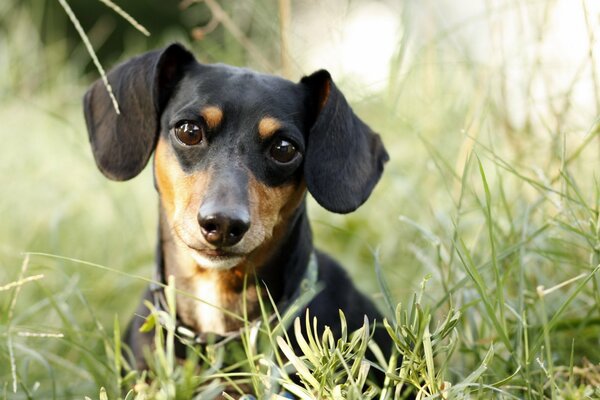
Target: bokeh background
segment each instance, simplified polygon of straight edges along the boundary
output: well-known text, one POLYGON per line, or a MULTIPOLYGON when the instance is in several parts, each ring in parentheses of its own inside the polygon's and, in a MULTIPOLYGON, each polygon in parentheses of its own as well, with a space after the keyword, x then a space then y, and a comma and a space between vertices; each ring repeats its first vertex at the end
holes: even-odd
MULTIPOLYGON (((556 290, 541 310, 535 290, 589 274, 598 263, 599 242, 598 221, 600 146, 597 123, 600 102, 598 75, 600 3, 593 1, 414 0, 190 1, 128 0, 118 4, 152 33, 146 37, 99 0, 69 0, 70 4, 105 69, 131 56, 178 40, 192 49, 202 63, 222 62, 285 76, 293 81, 322 67, 329 70, 359 116, 381 134, 391 156, 383 178, 368 202, 352 215, 332 215, 309 200, 316 245, 340 259, 359 286, 383 305, 376 264, 396 301, 408 302, 425 277, 429 277, 424 302, 441 319, 451 307, 462 310, 461 346, 449 375, 458 381, 482 360, 482 350, 497 340, 465 264, 478 266, 497 307, 506 309, 507 322, 521 319, 527 309, 533 326, 560 309, 575 283, 556 290)), ((152 277, 158 203, 149 169, 127 183, 109 182, 97 171, 89 148, 81 104, 84 91, 100 75, 61 4, 55 0, 1 0, 0 13, 0 286, 19 281, 20 276, 44 275, 33 282, 0 291, 0 392, 9 397, 64 398, 94 393, 114 375, 107 356, 115 319, 124 327, 146 283, 135 276, 152 277), (65 337, 25 337, 18 332, 61 333, 65 337), (17 394, 12 393, 16 372, 17 394)), ((576 321, 556 334, 554 361, 566 366, 573 346, 577 365, 599 362, 600 279, 594 274, 564 311, 564 320, 576 321)), ((498 375, 514 373, 513 352, 499 349, 498 375)), ((543 377, 543 370, 529 358, 528 363, 543 377)))

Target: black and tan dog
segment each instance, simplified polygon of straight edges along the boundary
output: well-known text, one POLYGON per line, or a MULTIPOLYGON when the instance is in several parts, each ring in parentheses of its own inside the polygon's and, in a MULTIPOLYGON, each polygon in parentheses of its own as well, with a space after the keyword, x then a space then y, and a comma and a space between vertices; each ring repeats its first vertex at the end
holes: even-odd
MULTIPOLYGON (((258 318, 260 313, 255 282, 263 282, 279 307, 284 308, 297 296, 300 283, 313 259, 316 278, 323 288, 308 305, 311 315, 317 317, 320 326, 329 325, 335 334, 340 334, 339 309, 344 310, 350 330, 361 327, 364 317, 381 320, 380 315, 369 299, 359 293, 341 267, 329 257, 314 250, 305 204, 307 190, 324 208, 337 213, 348 213, 359 207, 368 197, 381 175, 388 156, 378 135, 356 116, 326 71, 321 70, 295 83, 276 77, 229 66, 200 64, 183 46, 175 44, 161 50, 147 53, 119 65, 107 75, 120 108, 120 116, 116 113, 104 84, 100 80, 93 84, 85 96, 85 116, 94 157, 101 172, 112 180, 127 180, 137 175, 145 166, 154 150, 154 178, 160 201, 160 214, 157 263, 160 279, 173 274, 177 288, 204 301, 177 295, 177 315, 180 324, 199 335, 206 333, 225 335, 240 328, 243 323, 222 309, 241 315, 244 295, 249 318, 258 318), (243 291, 245 275, 260 278, 246 280, 248 285, 243 291)), ((145 368, 141 349, 150 343, 150 336, 138 332, 144 318, 134 317, 125 338, 140 368, 145 368)), ((382 348, 390 348, 389 338, 384 331, 376 331, 375 338, 382 348)), ((156 289, 149 289, 145 298, 153 299, 156 289)), ((148 310, 141 305, 138 315, 148 315, 148 310)))

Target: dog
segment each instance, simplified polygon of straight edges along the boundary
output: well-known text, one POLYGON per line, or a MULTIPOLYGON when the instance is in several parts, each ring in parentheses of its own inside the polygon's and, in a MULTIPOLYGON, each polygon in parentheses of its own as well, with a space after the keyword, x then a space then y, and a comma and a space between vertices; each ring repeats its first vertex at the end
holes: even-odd
MULTIPOLYGON (((221 64, 202 64, 181 44, 172 44, 164 49, 148 52, 120 64, 108 73, 107 78, 120 108, 117 113, 106 86, 98 79, 84 95, 84 113, 92 152, 99 170, 110 179, 120 181, 131 179, 141 172, 153 154, 154 183, 159 196, 159 223, 156 261, 159 283, 166 284, 166 277, 173 276, 176 285, 177 323, 193 333, 199 341, 204 334, 219 338, 241 329, 244 323, 233 316, 246 312, 249 320, 260 318, 259 295, 268 292, 281 312, 299 297, 301 284, 311 276, 322 289, 305 305, 321 326, 329 326, 336 338, 341 334, 339 309, 345 313, 349 332, 361 328, 365 317, 381 321, 382 317, 370 299, 358 291, 340 265, 327 255, 314 249, 306 207, 307 191, 323 208, 336 213, 351 213, 366 201, 381 176, 389 157, 379 136, 357 117, 327 71, 319 70, 295 83, 279 77, 221 64)), ((139 369, 147 368, 143 349, 153 344, 152 334, 139 332, 149 311, 142 303, 130 323, 124 339, 134 356, 133 364, 139 369)), ((160 306, 163 286, 151 285, 143 298, 160 306)), ((392 342, 384 329, 376 329, 373 338, 385 352, 392 342)), ((185 357, 185 351, 179 350, 178 357, 185 357)))

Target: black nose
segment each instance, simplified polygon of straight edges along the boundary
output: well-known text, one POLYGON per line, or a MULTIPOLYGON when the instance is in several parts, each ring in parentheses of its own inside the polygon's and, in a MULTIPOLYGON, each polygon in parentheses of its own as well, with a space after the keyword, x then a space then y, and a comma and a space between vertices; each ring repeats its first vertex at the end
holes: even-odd
POLYGON ((238 217, 230 216, 220 213, 217 213, 205 216, 199 215, 198 218, 202 233, 207 242, 218 247, 225 247, 232 246, 239 242, 250 227, 250 221, 246 219, 238 217))

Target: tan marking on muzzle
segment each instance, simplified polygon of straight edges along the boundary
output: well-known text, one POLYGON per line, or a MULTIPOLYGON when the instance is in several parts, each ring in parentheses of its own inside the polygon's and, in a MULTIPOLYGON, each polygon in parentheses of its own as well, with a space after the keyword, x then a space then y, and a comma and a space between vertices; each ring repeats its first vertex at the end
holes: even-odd
POLYGON ((215 106, 208 106, 201 109, 200 114, 204 119, 209 129, 215 129, 219 127, 222 122, 223 116, 223 111, 219 107, 215 106))
POLYGON ((270 187, 250 176, 249 185, 249 190, 251 209, 252 224, 260 225, 259 231, 264 232, 263 242, 250 254, 249 259, 254 266, 261 266, 272 256, 280 241, 285 233, 290 222, 290 218, 303 201, 306 190, 305 182, 290 183, 282 186, 270 187))
POLYGON ((169 224, 172 228, 176 225, 185 226, 186 230, 198 229, 197 216, 197 211, 202 200, 210 179, 210 174, 205 171, 200 171, 190 174, 186 174, 182 169, 172 149, 168 143, 164 138, 159 138, 155 152, 155 157, 154 166, 157 185, 161 203, 164 208, 165 214, 169 224))
POLYGON ((281 122, 275 118, 271 117, 265 117, 259 121, 258 130, 259 136, 263 139, 267 139, 274 135, 281 127, 281 122))

